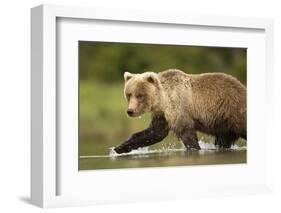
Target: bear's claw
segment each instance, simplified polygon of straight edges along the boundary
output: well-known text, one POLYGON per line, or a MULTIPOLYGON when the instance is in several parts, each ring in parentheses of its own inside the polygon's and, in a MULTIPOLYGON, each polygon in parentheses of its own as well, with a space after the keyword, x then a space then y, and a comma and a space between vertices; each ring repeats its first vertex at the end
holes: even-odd
POLYGON ((119 154, 126 153, 127 153, 131 151, 130 147, 125 147, 121 145, 115 148, 114 149, 115 152, 119 154))

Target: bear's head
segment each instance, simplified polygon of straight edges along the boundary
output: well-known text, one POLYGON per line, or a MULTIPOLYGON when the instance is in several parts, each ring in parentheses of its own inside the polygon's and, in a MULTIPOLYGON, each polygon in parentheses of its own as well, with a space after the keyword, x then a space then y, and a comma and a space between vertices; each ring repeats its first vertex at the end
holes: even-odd
POLYGON ((140 74, 133 74, 125 71, 124 76, 125 83, 124 90, 124 94, 128 102, 128 106, 127 113, 129 116, 134 117, 139 116, 145 113, 154 111, 159 106, 160 96, 159 90, 160 86, 160 82, 156 73, 152 72, 147 72, 140 74))

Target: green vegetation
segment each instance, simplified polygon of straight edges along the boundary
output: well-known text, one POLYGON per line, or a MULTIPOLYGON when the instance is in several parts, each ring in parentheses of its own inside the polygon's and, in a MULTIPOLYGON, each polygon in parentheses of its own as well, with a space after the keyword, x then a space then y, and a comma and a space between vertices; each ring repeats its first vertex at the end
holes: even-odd
MULTIPOLYGON (((80 113, 79 127, 80 131, 79 140, 79 156, 92 155, 108 155, 110 147, 117 146, 133 133, 141 130, 147 127, 150 121, 150 115, 145 115, 140 118, 128 118, 126 114, 127 103, 123 95, 123 74, 125 70, 134 73, 141 73, 147 71, 153 71, 157 72, 172 68, 180 69, 188 73, 219 72, 227 73, 237 77, 242 83, 246 84, 246 49, 238 48, 219 48, 165 45, 128 44, 93 42, 83 42, 79 41, 79 59, 80 103, 79 107, 80 113)), ((152 148, 178 148, 183 146, 172 133, 163 142, 152 146, 152 148)), ((105 161, 101 159, 91 160, 84 159, 79 162, 82 169, 97 168, 102 168, 105 161)), ((214 138, 198 132, 198 138, 204 138, 204 141, 213 143, 214 138)), ((124 167, 132 167, 125 163, 128 161, 120 161, 124 167)), ((238 145, 245 145, 245 141, 239 140, 238 145)))
POLYGON ((141 73, 147 71, 159 72, 171 68, 177 68, 189 73, 216 72, 222 72, 230 74, 238 78, 242 83, 246 84, 246 48, 230 48, 208 47, 183 46, 175 45, 162 45, 114 43, 92 42, 79 41, 79 61, 80 81, 87 81, 96 80, 108 83, 117 82, 122 82, 124 70, 134 73, 141 73))

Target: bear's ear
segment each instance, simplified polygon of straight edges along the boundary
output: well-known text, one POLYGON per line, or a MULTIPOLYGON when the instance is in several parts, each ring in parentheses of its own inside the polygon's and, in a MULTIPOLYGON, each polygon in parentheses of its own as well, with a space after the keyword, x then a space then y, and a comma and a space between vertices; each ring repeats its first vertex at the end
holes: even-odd
POLYGON ((127 72, 125 72, 124 75, 124 80, 127 81, 132 78, 134 74, 127 72))
POLYGON ((150 83, 156 85, 158 85, 158 79, 156 74, 154 73, 150 73, 150 74, 146 76, 146 80, 150 83))

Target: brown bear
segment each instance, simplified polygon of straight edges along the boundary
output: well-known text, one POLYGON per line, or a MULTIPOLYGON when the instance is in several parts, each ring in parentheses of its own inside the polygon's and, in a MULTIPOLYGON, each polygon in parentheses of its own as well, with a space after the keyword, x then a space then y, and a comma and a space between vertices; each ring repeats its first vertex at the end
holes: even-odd
POLYGON ((135 117, 147 112, 152 113, 152 120, 150 126, 146 129, 140 132, 135 133, 123 143, 114 149, 118 153, 127 153, 134 149, 151 145, 161 141, 167 136, 171 129, 183 143, 188 150, 192 149, 199 150, 200 148, 197 137, 196 131, 200 131, 215 136, 215 145, 220 148, 228 148, 240 137, 246 139, 246 87, 235 78, 229 75, 221 73, 187 74, 182 71, 175 69, 170 69, 159 73, 147 72, 140 74, 133 74, 126 72, 124 74, 125 83, 124 94, 128 102, 128 107, 127 112, 129 116, 135 117))

